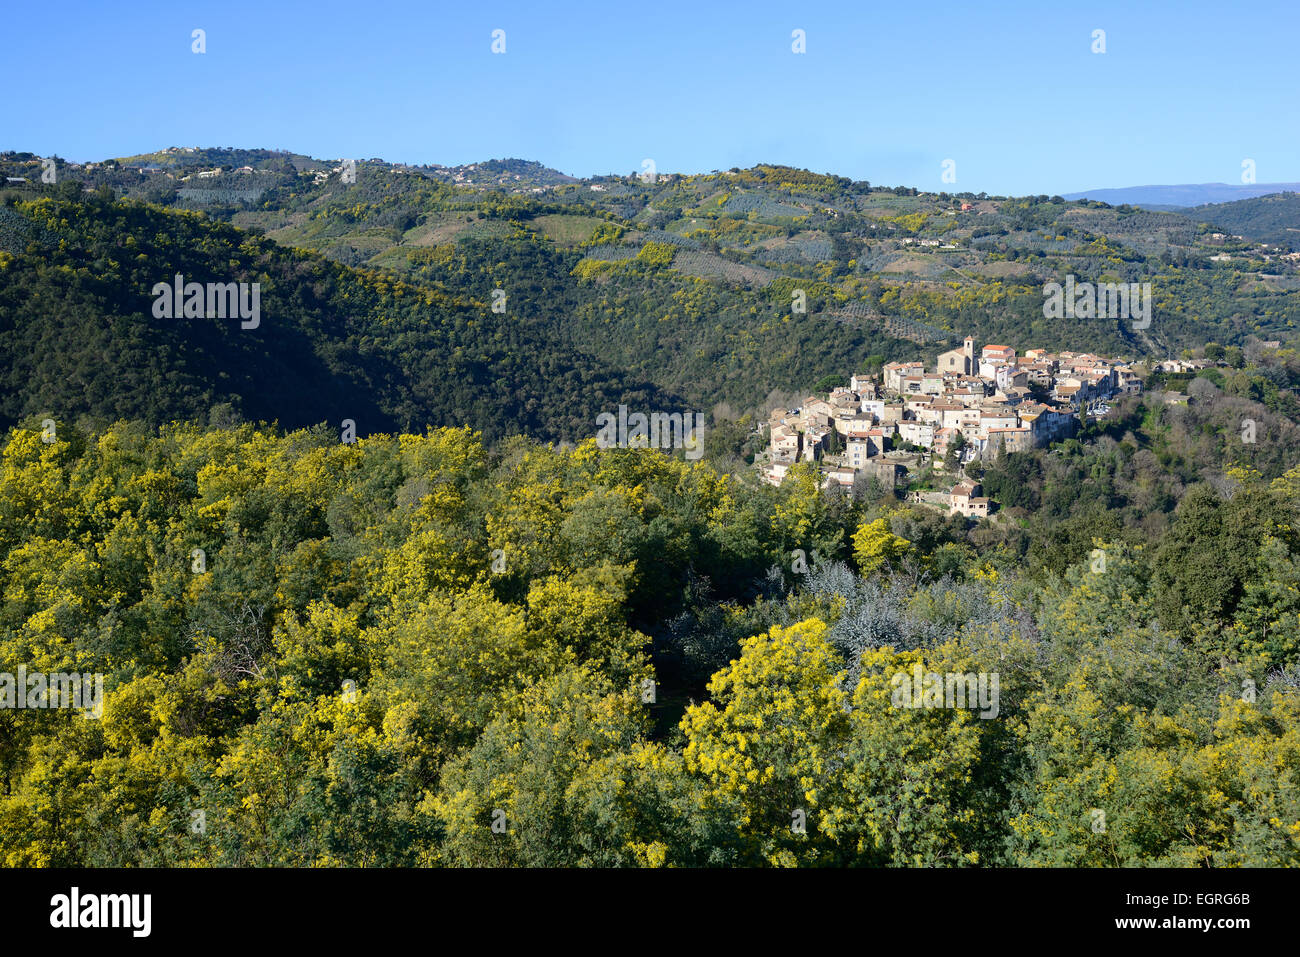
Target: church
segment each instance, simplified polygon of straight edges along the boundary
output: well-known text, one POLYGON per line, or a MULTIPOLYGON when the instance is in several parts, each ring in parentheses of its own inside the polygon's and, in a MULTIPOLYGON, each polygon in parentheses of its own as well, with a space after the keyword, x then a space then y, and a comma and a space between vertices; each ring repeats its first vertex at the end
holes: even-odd
POLYGON ((965 338, 962 348, 948 351, 940 354, 937 359, 938 373, 943 374, 956 374, 968 376, 976 374, 977 370, 976 361, 974 355, 974 338, 969 336, 965 338))

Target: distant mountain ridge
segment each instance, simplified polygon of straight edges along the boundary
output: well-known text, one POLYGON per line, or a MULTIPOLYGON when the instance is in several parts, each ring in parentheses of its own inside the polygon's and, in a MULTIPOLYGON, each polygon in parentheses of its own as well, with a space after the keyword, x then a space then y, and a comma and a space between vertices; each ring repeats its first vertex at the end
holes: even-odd
POLYGON ((1246 199, 1282 192, 1300 191, 1300 183, 1291 183, 1235 184, 1217 183, 1170 185, 1152 185, 1117 188, 1102 188, 1064 194, 1063 198, 1070 200, 1089 200, 1105 202, 1112 205, 1132 205, 1152 208, 1179 209, 1246 199))

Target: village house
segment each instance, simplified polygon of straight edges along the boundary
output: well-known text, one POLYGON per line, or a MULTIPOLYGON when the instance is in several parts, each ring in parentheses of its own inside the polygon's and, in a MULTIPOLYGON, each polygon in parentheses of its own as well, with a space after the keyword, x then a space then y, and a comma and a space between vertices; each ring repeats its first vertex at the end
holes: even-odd
POLYGON ((979 518, 986 517, 989 513, 989 499, 981 496, 982 487, 979 483, 966 481, 954 486, 950 494, 950 512, 963 515, 968 518, 979 518))
POLYGON ((801 410, 804 419, 808 424, 829 427, 834 416, 834 409, 828 402, 812 396, 805 400, 801 410))
POLYGON ((1003 392, 1019 388, 1027 390, 1029 383, 1028 373, 1011 364, 996 369, 995 376, 996 387, 1003 392))
POLYGON ((827 401, 831 408, 831 414, 836 417, 855 414, 861 410, 861 401, 854 393, 842 388, 832 391, 827 401))
POLYGON ((944 395, 948 400, 957 402, 969 407, 979 404, 986 398, 987 394, 982 384, 978 386, 971 385, 968 380, 962 380, 962 384, 949 387, 944 395))
POLYGON ((978 361, 977 368, 978 375, 985 380, 996 381, 996 377, 999 370, 1007 366, 1010 360, 997 356, 981 356, 978 361))
POLYGON ((826 470, 822 487, 827 488, 838 486, 844 488, 851 488, 858 473, 857 469, 849 467, 834 467, 826 470))
POLYGON ((864 400, 878 398, 878 385, 874 377, 862 373, 850 376, 850 391, 860 396, 864 400))
POLYGON ((789 469, 794 463, 793 459, 774 459, 769 462, 769 466, 763 474, 763 479, 770 484, 779 486, 787 475, 789 469))
POLYGON ((979 411, 979 425, 982 435, 986 435, 990 432, 995 430, 1012 429, 1016 427, 1018 422, 1017 413, 1012 410, 1004 411, 998 410, 984 409, 979 411))
POLYGON ((867 413, 855 412, 851 414, 836 417, 834 421, 835 430, 841 434, 848 436, 851 432, 860 431, 864 432, 876 425, 874 417, 867 413))
POLYGON ((789 426, 781 425, 772 428, 770 436, 770 446, 774 455, 784 458, 788 457, 792 458, 798 455, 799 450, 801 433, 789 426))
POLYGON ((971 421, 978 422, 979 410, 975 408, 971 408, 957 402, 945 401, 932 402, 929 411, 929 420, 941 428, 958 427, 965 421, 971 421))
POLYGON ((832 430, 831 428, 812 426, 805 431, 801 459, 805 461, 814 462, 821 457, 825 449, 826 441, 832 430))
POLYGON ((904 420, 905 406, 900 403, 886 403, 879 418, 881 424, 899 423, 904 420))
POLYGON ((950 429, 939 429, 934 432, 933 443, 932 447, 935 456, 940 457, 945 456, 952 444, 960 434, 960 430, 948 428, 950 429))
POLYGON ((887 459, 881 455, 868 461, 864 471, 868 477, 874 477, 887 489, 895 489, 902 481, 906 468, 899 461, 887 459))
POLYGON ((925 394, 922 387, 925 380, 924 375, 908 375, 900 377, 900 386, 899 391, 905 395, 916 394, 925 394))
POLYGON ((1069 404, 1077 407, 1081 402, 1086 400, 1086 395, 1080 395, 1081 388, 1081 384, 1059 384, 1053 390, 1052 396, 1056 401, 1069 404))
POLYGON ((888 363, 883 367, 884 383, 886 389, 891 391, 900 393, 904 391, 901 382, 902 376, 920 376, 924 371, 924 363, 918 362, 910 363, 888 363))
POLYGON ((1002 428, 989 429, 986 436, 986 458, 992 460, 1008 453, 1026 451, 1033 447, 1033 438, 1031 426, 1018 426, 1002 428))
POLYGON ((935 429, 934 424, 917 422, 904 422, 900 424, 898 434, 902 441, 929 449, 933 445, 935 429))
POLYGON ((846 465, 854 469, 864 468, 868 460, 882 450, 874 443, 871 436, 865 432, 854 432, 847 437, 845 459, 846 465))

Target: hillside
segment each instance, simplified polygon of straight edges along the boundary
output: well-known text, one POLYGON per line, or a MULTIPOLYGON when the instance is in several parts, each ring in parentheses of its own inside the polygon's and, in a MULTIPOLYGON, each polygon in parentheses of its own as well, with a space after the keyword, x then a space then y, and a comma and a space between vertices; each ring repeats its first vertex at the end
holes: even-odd
POLYGON ((100 418, 135 417, 153 422, 235 415, 294 427, 353 419, 360 434, 467 424, 493 438, 519 433, 552 439, 588 436, 598 413, 632 400, 679 407, 680 401, 649 385, 632 381, 572 345, 566 331, 490 310, 488 288, 458 290, 346 267, 308 251, 295 250, 194 213, 108 199, 68 182, 50 196, 26 203, 8 201, 0 210, 0 421, 8 424, 48 414, 63 422, 84 415, 100 418), (259 283, 261 321, 252 329, 234 317, 157 318, 153 310, 155 283, 171 283, 177 272, 195 282, 259 283))
MULTIPOLYGON (((59 164, 58 178, 158 205, 198 212, 283 248, 311 251, 335 263, 439 290, 457 301, 483 304, 494 287, 509 297, 508 335, 527 338, 531 324, 561 338, 565 366, 582 364, 566 353, 582 353, 607 373, 654 385, 699 408, 759 409, 846 370, 930 356, 966 333, 984 341, 1103 352, 1112 356, 1175 355, 1210 341, 1243 346, 1250 337, 1294 343, 1300 296, 1298 265, 1253 240, 1226 241, 1198 217, 1041 196, 1017 198, 919 192, 771 165, 699 175, 609 176, 577 181, 534 164, 512 160, 441 169, 359 159, 353 168, 288 152, 174 149, 96 164, 59 164), (1153 283, 1154 323, 1140 335, 1117 317, 1052 321, 1043 316, 1043 286, 1071 274, 1080 281, 1153 283), (476 175, 489 185, 453 181, 476 175)), ((57 188, 39 183, 40 158, 12 153, 0 156, 0 171, 27 179, 9 192, 28 201, 57 188)), ((396 417, 401 369, 390 373, 375 406, 396 417)), ((428 396, 408 405, 404 421, 418 421, 428 396)), ((473 415, 485 422, 499 398, 473 415)), ((330 330, 335 355, 349 354, 330 330)))
POLYGON ((1200 206, 1187 211, 1187 215, 1202 219, 1230 233, 1253 241, 1284 246, 1293 250, 1300 249, 1300 192, 1282 192, 1275 194, 1233 202, 1200 206))

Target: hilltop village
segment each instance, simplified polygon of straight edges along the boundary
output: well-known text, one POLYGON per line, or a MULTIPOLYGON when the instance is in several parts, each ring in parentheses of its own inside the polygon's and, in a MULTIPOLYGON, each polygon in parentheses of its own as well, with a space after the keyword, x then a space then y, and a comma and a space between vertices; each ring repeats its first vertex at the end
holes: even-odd
MULTIPOLYGON (((1102 411, 1113 396, 1142 391, 1142 381, 1128 364, 1094 355, 1031 349, 1021 356, 1011 346, 986 344, 977 356, 973 337, 967 337, 961 347, 939 354, 933 371, 920 362, 884 364, 881 376, 852 374, 848 387, 836 388, 825 398, 810 396, 798 410, 774 409, 769 418, 770 442, 762 474, 765 481, 778 486, 796 461, 818 463, 825 486, 853 487, 856 482, 872 476, 888 489, 905 485, 908 472, 930 463, 940 470, 951 452, 959 469, 977 459, 989 461, 1006 452, 1020 451, 1066 438, 1078 427, 1081 407, 1102 411)), ((961 481, 946 493, 913 496, 972 518, 987 516, 990 504, 977 482, 961 481)))

